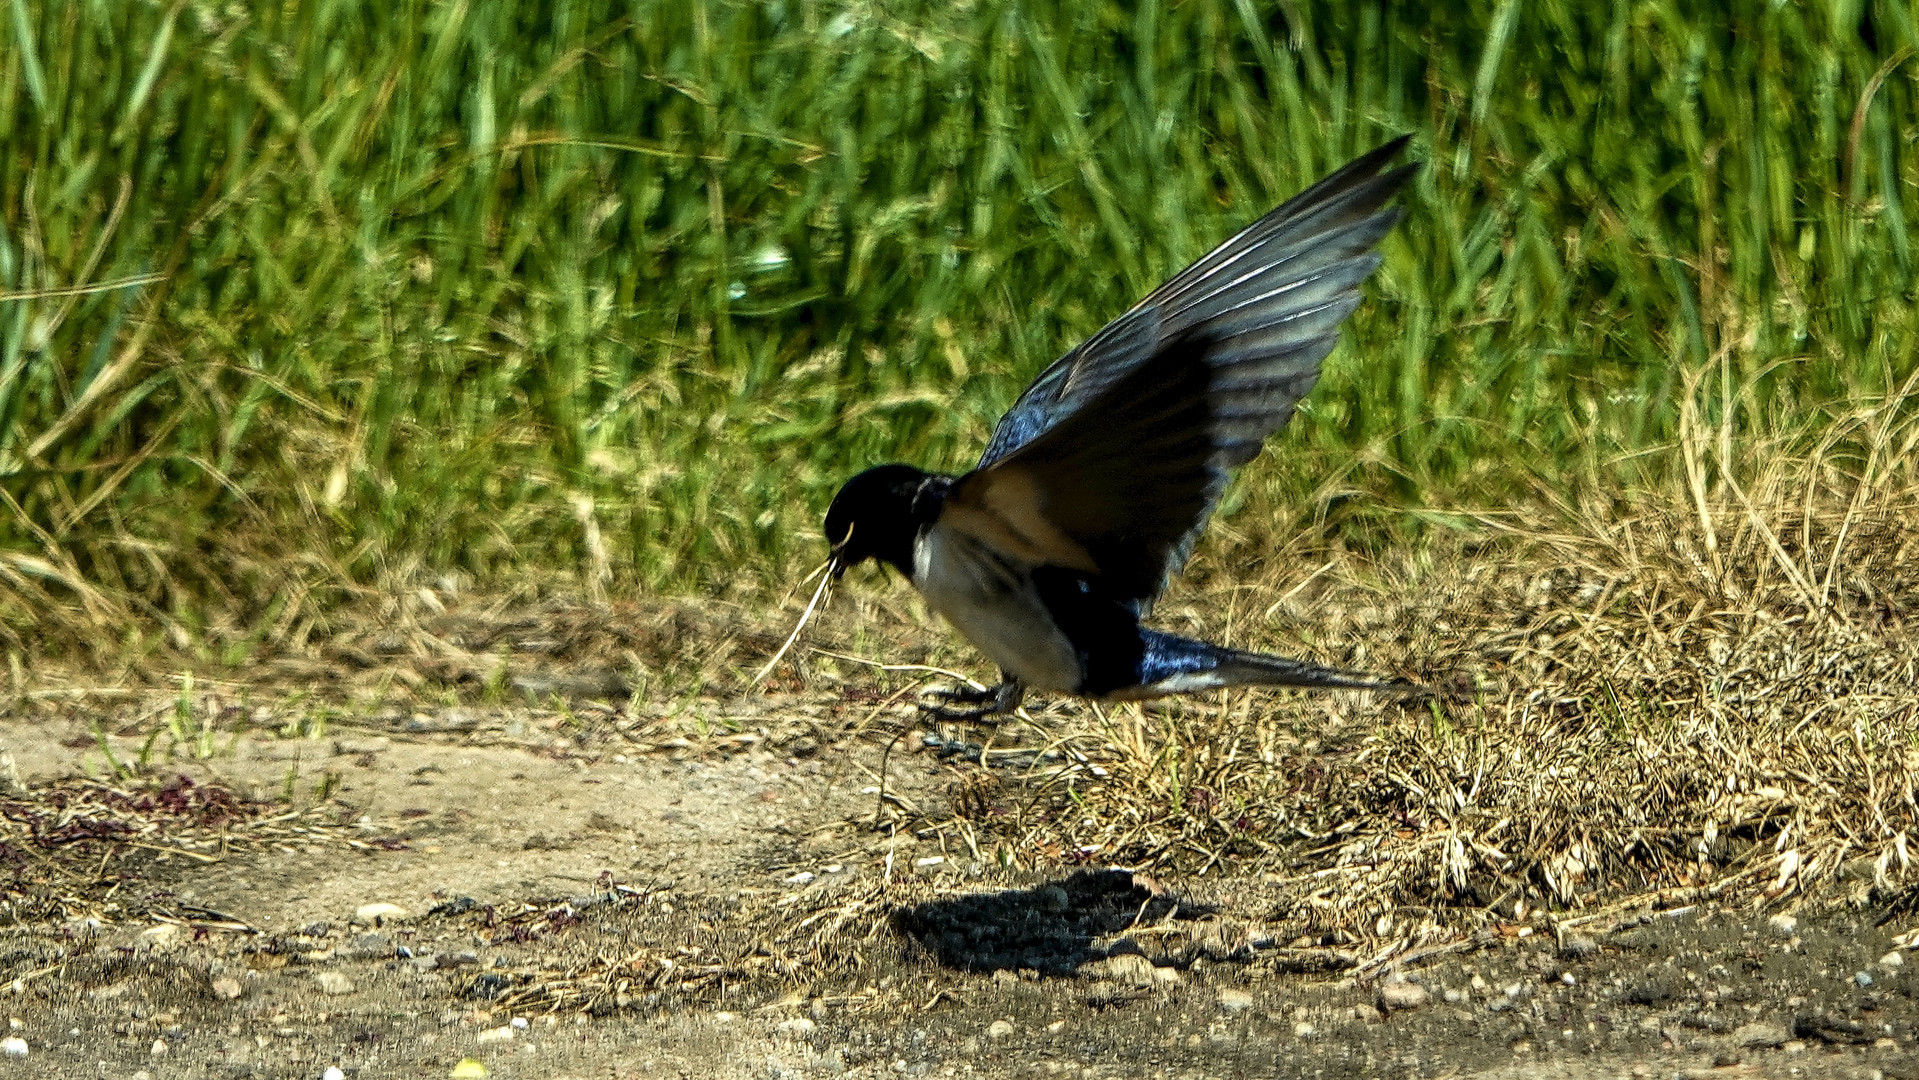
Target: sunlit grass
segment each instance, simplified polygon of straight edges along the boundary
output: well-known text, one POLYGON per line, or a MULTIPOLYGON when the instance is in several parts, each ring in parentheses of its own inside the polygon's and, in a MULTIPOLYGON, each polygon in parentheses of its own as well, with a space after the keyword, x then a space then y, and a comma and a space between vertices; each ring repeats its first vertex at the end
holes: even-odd
POLYGON ((840 478, 878 459, 962 468, 1027 377, 1173 270, 1341 160, 1406 130, 1427 162, 1366 304, 1302 416, 1229 501, 1225 533, 1259 543, 1304 527, 1377 546, 1452 522, 1432 509, 1628 490, 1671 462, 1688 372, 1712 368, 1745 403, 1727 437, 1818 437, 1827 403, 1886 393, 1912 369, 1914 27, 1903 5, 1741 3, 1706 17, 1679 3, 1464 2, 1385 12, 1372 5, 1195 1, 1171 7, 1033 0, 911 4, 690 1, 568 4, 537 21, 509 5, 331 0, 276 5, 10 0, 0 34, 0 627, 22 645, 65 627, 122 645, 129 610, 188 648, 218 631, 222 661, 312 629, 331 601, 364 584, 456 573, 483 580, 564 571, 593 587, 772 595, 821 553, 816 517, 840 478))

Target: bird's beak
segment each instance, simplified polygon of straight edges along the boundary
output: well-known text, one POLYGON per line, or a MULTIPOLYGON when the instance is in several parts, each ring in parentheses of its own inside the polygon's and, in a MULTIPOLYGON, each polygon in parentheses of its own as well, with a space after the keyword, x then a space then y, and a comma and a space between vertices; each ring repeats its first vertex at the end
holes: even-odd
POLYGON ((829 558, 829 570, 831 579, 836 582, 841 579, 853 563, 848 554, 854 526, 850 525, 846 534, 838 543, 833 545, 829 558))

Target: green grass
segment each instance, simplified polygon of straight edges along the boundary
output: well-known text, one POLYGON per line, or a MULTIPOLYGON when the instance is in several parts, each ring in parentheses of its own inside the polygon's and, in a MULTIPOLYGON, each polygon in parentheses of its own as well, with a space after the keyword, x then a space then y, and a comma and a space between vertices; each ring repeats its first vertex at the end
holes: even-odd
POLYGON ((816 516, 846 473, 883 458, 960 468, 1032 373, 1186 261, 1345 158, 1406 130, 1427 162, 1371 294, 1306 412, 1250 475, 1233 528, 1255 533, 1311 520, 1367 543, 1416 532, 1414 509, 1637 483, 1675 433, 1686 376, 1715 370, 1748 408, 1737 424, 1816 428, 1828 403, 1886 392, 1913 366, 1914 111, 1919 33, 1902 3, 1481 0, 1415 6, 1194 0, 1168 8, 1076 0, 869 3, 574 0, 537 17, 486 0, 318 0, 223 6, 200 0, 9 0, 0 32, 0 624, 24 643, 55 620, 113 626, 131 605, 186 644, 217 623, 230 662, 356 585, 456 571, 487 582, 561 570, 632 589, 760 591, 772 576, 820 556, 816 516))

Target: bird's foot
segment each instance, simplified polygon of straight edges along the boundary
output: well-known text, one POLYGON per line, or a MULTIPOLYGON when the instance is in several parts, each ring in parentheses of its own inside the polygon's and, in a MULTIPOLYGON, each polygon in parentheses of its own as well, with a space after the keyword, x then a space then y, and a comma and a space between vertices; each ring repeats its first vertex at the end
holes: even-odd
POLYGON ((1017 709, 1024 692, 1019 683, 1008 681, 993 687, 943 687, 930 690, 918 706, 923 716, 936 720, 962 722, 976 722, 998 715, 1009 714, 1017 709))

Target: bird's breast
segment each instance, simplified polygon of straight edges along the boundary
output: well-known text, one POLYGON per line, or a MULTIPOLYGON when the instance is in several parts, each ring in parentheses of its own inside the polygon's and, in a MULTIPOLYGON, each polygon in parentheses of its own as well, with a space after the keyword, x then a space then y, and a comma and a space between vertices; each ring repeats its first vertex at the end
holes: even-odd
POLYGON ((1032 584, 1031 567, 937 521, 921 532, 914 546, 914 583, 929 605, 992 661, 1032 688, 1071 693, 1079 689, 1084 673, 1077 650, 1058 626, 1032 584))

